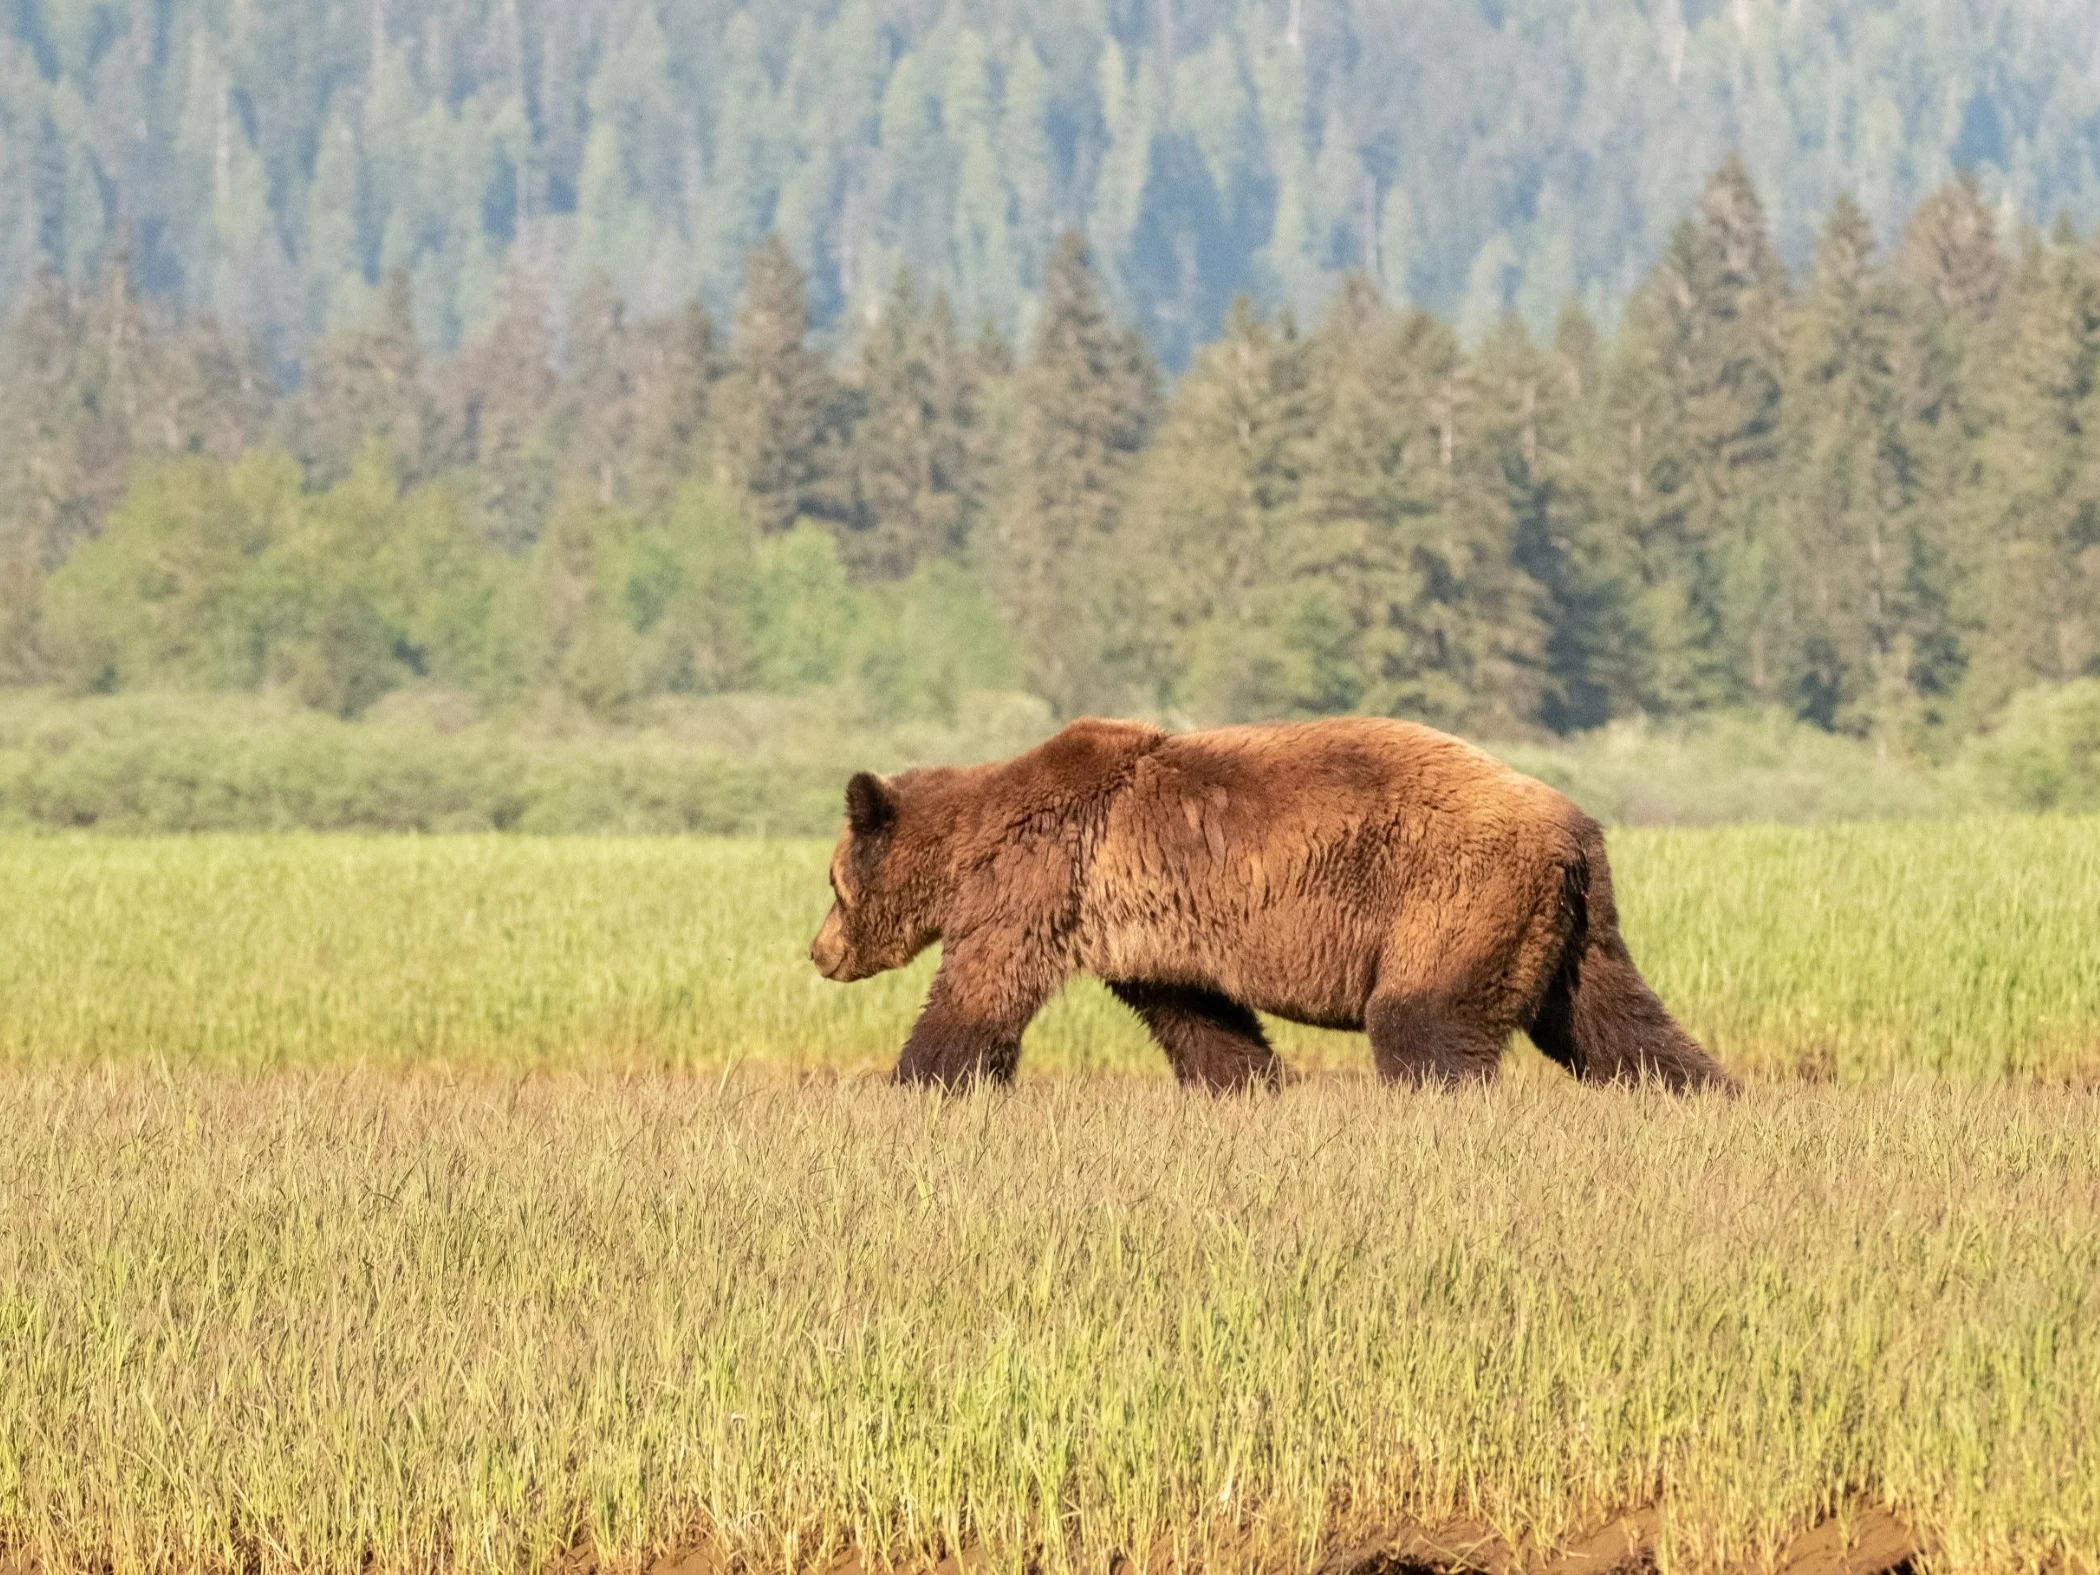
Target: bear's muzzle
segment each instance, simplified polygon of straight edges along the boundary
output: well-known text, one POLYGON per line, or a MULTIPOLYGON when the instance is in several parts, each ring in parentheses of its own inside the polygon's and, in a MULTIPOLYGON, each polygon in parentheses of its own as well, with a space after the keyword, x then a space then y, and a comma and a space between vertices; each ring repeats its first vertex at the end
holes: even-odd
POLYGON ((847 967, 848 953, 843 924, 838 908, 833 905, 809 949, 810 959, 820 973, 827 978, 843 982, 851 977, 847 967))

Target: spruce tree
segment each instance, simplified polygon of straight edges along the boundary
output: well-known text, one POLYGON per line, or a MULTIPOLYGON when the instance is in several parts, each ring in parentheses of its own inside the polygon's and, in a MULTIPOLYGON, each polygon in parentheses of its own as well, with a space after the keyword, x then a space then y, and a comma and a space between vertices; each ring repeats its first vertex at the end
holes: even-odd
POLYGON ((1616 485, 1603 494, 1606 510, 1635 546, 1644 706, 1666 712, 1776 698, 1778 677, 1771 650, 1779 581, 1774 544, 1787 293, 1785 273, 1769 241, 1761 205, 1740 161, 1732 156, 1708 179, 1697 218, 1676 228, 1662 258, 1631 302, 1604 394, 1616 485))
POLYGON ((1538 590, 1514 559, 1514 521, 1481 390, 1468 373, 1451 330, 1423 313, 1394 314, 1380 302, 1370 281, 1357 277, 1344 287, 1313 338, 1313 430, 1305 483, 1305 575, 1325 587, 1345 618, 1361 709, 1451 725, 1508 729, 1536 711, 1543 629, 1536 615, 1538 590))
POLYGON ((1763 209, 1740 158, 1731 155, 1709 180, 1701 198, 1698 240, 1689 277, 1694 334, 1685 388, 1689 434, 1698 460, 1689 526, 1698 568, 1693 583, 1694 601, 1711 633, 1709 702, 1763 701, 1777 696, 1777 672, 1769 647, 1778 580, 1772 554, 1787 297, 1787 277, 1768 236, 1763 209))
MULTIPOLYGON (((2007 261, 1999 250, 1992 211, 1980 201, 1973 178, 1963 177, 1926 198, 1911 218, 1891 269, 1905 323, 1898 364, 1903 396, 1919 429, 1911 446, 1918 519, 1913 535, 1929 559, 1936 603, 1951 609, 1963 576, 1989 573, 1988 555, 1975 537, 1977 462, 1994 418, 1985 390, 2012 326, 1996 310, 2008 287, 2007 261)), ((1913 655, 1921 683, 1934 694, 1955 688, 1968 653, 1951 618, 1943 617, 1941 635, 1913 655)))
POLYGON ((1635 292, 1603 373, 1588 453, 1588 475, 1604 536, 1621 545, 1625 596, 1630 610, 1622 656, 1633 709, 1662 716, 1692 710, 1712 696, 1715 631, 1696 593, 1702 566, 1701 541, 1693 532, 1700 452, 1692 434, 1687 386, 1700 334, 1688 281, 1695 269, 1696 230, 1687 220, 1674 230, 1663 260, 1635 292))
POLYGON ((2005 278, 2005 262, 1997 247, 1994 221, 1990 209, 1982 203, 1973 173, 1964 173, 1925 198, 1916 208, 1905 230, 1898 263, 1901 271, 1928 291, 1942 313, 1954 316, 1984 317, 1995 303, 2005 278))
POLYGON ((746 496, 763 533, 783 532, 804 515, 835 519, 842 515, 841 395, 835 377, 807 341, 806 279, 776 232, 747 257, 743 291, 731 347, 731 367, 714 400, 716 442, 714 458, 720 478, 746 496))
POLYGON ((1484 342, 1475 358, 1474 375, 1481 387, 1491 447, 1508 494, 1514 563, 1538 588, 1537 616, 1543 625, 1536 720, 1559 733, 1592 727, 1638 706, 1638 677, 1632 661, 1627 559, 1623 539, 1605 528, 1596 492, 1608 482, 1596 473, 1595 395, 1600 375, 1600 347, 1595 327, 1577 305, 1570 304, 1560 316, 1551 345, 1534 346, 1519 320, 1508 316, 1484 342))
POLYGON ((518 265, 506 273, 496 314, 481 340, 452 359, 441 404, 442 442, 448 461, 465 469, 475 516, 486 537, 506 551, 521 552, 537 538, 554 500, 557 475, 554 422, 557 381, 551 362, 545 289, 534 267, 518 265))
POLYGON ((1027 360, 1017 373, 1015 430, 999 557, 999 579, 1031 684, 1066 716, 1092 704, 1127 703, 1150 670, 1151 620, 1132 583, 1114 571, 1130 474, 1156 423, 1159 402, 1158 375, 1139 335, 1111 320, 1082 239, 1069 232, 1059 241, 1045 280, 1043 305, 1027 360))
POLYGON ((1964 607, 1974 661, 1966 696, 1972 717, 1988 716, 2023 685, 2067 681, 2100 669, 2100 457, 2091 434, 2100 429, 2100 262, 2065 223, 2048 242, 2031 236, 1975 379, 1983 416, 1972 471, 1961 494, 1964 607))
POLYGON ((421 352, 414 326, 410 281, 405 271, 395 268, 383 282, 374 319, 369 325, 339 330, 316 339, 307 357, 300 391, 287 407, 291 446, 303 463, 310 486, 326 487, 345 476, 363 446, 376 441, 385 445, 407 481, 423 476, 429 463, 437 409, 424 380, 421 352))
POLYGON ((639 336, 630 492, 636 506, 650 517, 664 517, 682 488, 702 467, 712 391, 722 374, 715 325, 706 309, 696 301, 667 321, 652 325, 639 336))
POLYGON ((1242 296, 1228 311, 1221 339, 1201 350, 1178 383, 1155 442, 1147 451, 1133 505, 1132 544, 1172 633, 1171 670, 1161 674, 1177 703, 1199 717, 1221 720, 1344 709, 1356 692, 1327 669, 1304 641, 1305 592, 1291 551, 1307 440, 1305 346, 1291 325, 1272 326, 1242 296))
POLYGON ((1930 557, 1915 532, 1919 471, 1904 362, 1910 348, 1900 294, 1873 264, 1873 236, 1864 215, 1850 197, 1840 196, 1830 212, 1792 332, 1784 440, 1784 688, 1797 713, 1825 727, 1870 735, 1882 749, 1915 743, 1923 666, 1918 659, 1937 635, 1930 557))
POLYGON ((945 295, 922 307, 913 279, 901 270, 860 353, 858 391, 861 412, 852 432, 851 457, 856 504, 855 529, 844 539, 848 562, 861 577, 902 578, 926 558, 961 556, 981 498, 975 357, 962 344, 945 295))

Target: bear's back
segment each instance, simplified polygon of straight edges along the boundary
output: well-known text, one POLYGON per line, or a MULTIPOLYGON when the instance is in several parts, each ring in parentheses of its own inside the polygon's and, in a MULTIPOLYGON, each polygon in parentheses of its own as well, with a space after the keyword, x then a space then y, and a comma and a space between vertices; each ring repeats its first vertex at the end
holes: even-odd
POLYGON ((1310 721, 1244 725, 1169 736, 1149 755, 1147 764, 1185 784, 1202 783, 1261 802, 1277 828, 1428 813, 1464 821, 1542 815, 1555 819, 1572 805, 1547 785, 1512 770, 1494 756, 1458 738, 1425 725, 1384 718, 1346 717, 1310 721))

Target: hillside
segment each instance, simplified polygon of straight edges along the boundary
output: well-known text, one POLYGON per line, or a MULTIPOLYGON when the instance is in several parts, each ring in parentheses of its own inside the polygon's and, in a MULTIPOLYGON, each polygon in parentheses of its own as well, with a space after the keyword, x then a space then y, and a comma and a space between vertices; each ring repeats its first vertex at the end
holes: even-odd
POLYGON ((387 270, 408 270, 420 338, 449 349, 491 317, 505 260, 527 259, 563 306, 594 272, 640 312, 663 313, 696 296, 725 316, 747 251, 775 228, 809 275, 820 328, 871 306, 901 264, 953 295, 962 319, 1026 337, 1058 231, 1077 224, 1102 262, 1115 300, 1172 369, 1215 332, 1235 291, 1305 314, 1350 266, 1370 270, 1387 296, 1454 318, 1470 344, 1511 304, 1541 336, 1571 294, 1607 325, 1726 151, 1741 149, 1789 266, 1806 268, 1821 215, 1848 189, 1882 237, 1956 169, 1972 170, 2004 221, 2100 215, 2100 12, 2075 0, 1585 0, 1093 0, 838 0, 666 3, 648 0, 19 0, 0 26, 0 318, 12 317, 41 267, 85 282, 124 247, 148 293, 260 337, 281 374, 293 374, 311 335, 365 320, 387 270))

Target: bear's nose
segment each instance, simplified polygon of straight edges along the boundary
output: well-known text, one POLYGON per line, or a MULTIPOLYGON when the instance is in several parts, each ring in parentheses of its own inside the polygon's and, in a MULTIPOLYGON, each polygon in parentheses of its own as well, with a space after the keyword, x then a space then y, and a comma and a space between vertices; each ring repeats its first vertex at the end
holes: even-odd
POLYGON ((809 951, 810 961, 824 977, 836 979, 842 970, 847 949, 835 914, 828 917, 811 944, 809 951))

